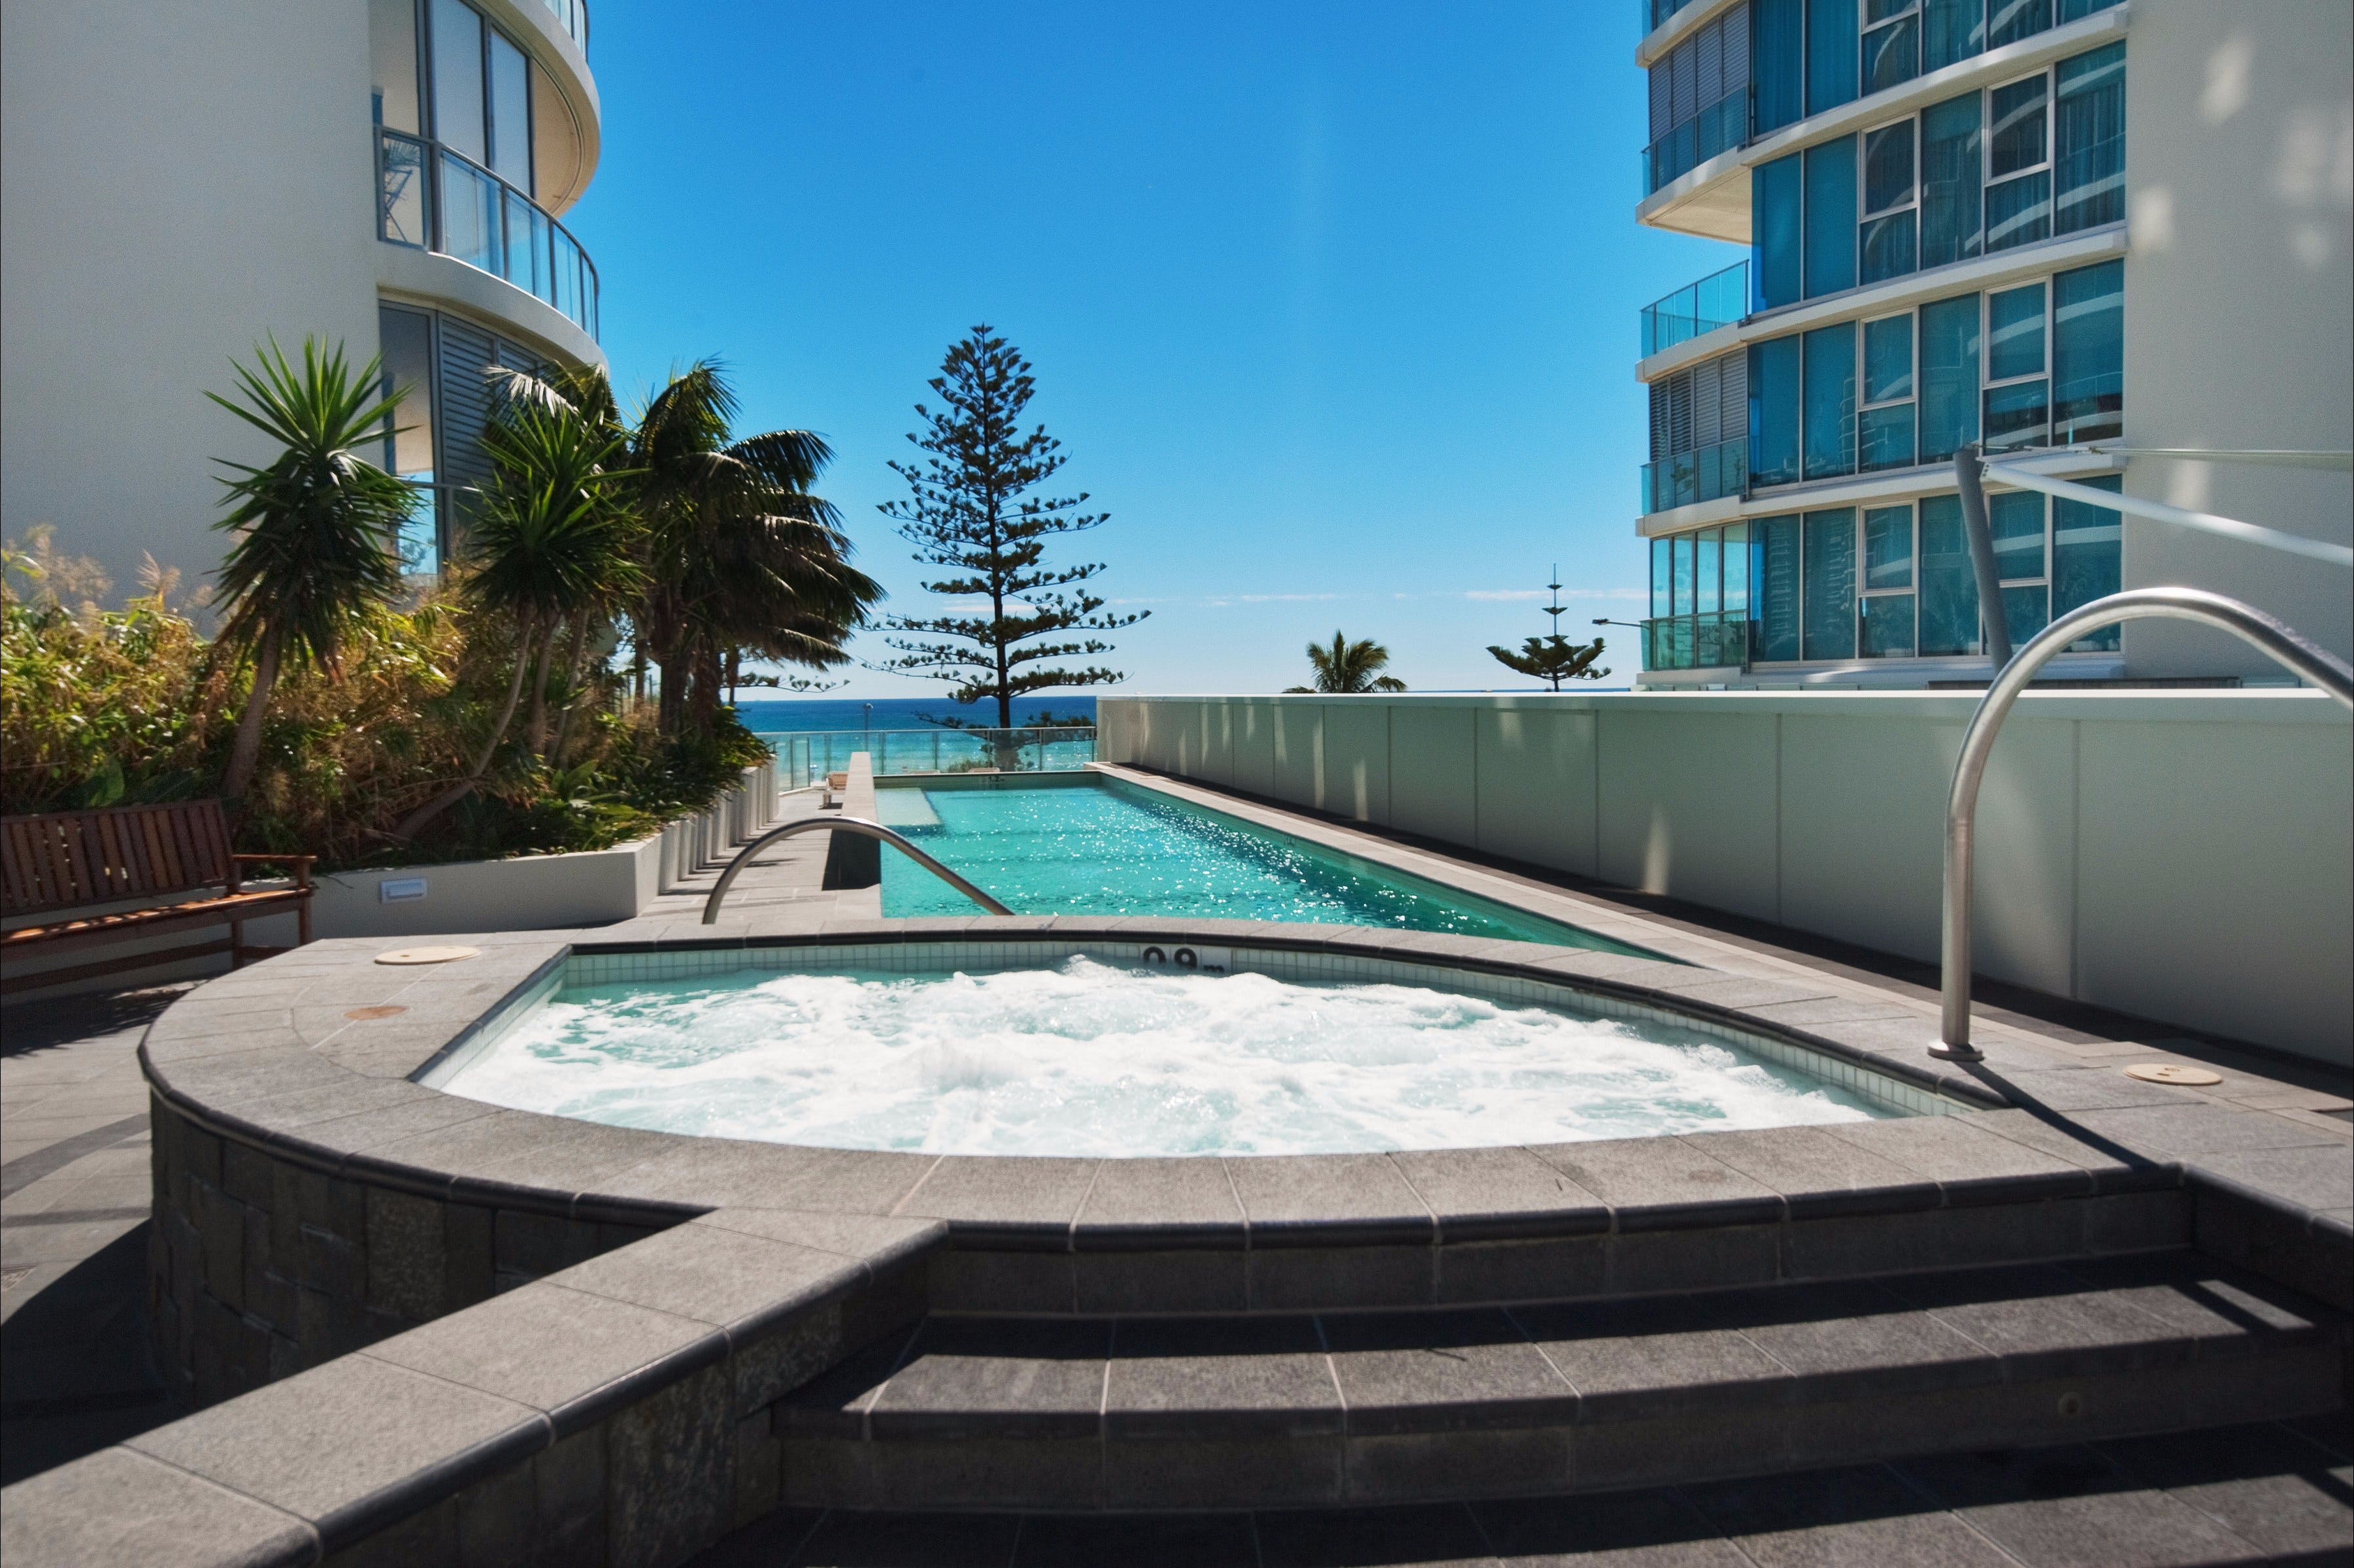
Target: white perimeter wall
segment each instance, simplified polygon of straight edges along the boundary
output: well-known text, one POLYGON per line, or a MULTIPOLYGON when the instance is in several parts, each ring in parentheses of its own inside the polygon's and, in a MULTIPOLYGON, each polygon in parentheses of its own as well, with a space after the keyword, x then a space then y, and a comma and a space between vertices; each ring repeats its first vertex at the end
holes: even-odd
POLYGON ((247 358, 266 332, 294 352, 306 334, 344 340, 361 363, 376 350, 366 6, 358 0, 121 0, 100 5, 57 0, 0 0, 0 530, 16 540, 43 521, 55 524, 59 548, 101 560, 121 593, 134 589, 143 551, 184 570, 190 589, 221 556, 217 456, 255 461, 264 440, 201 395, 229 387, 228 359, 247 358))
MULTIPOLYGON (((1944 800, 1974 695, 1722 693, 1456 697, 1106 697, 1098 701, 1099 756, 1932 961, 1937 953, 1944 800)), ((2050 993, 2343 1063, 2354 1061, 2354 724, 2317 692, 2031 694, 2008 720, 1980 798, 1977 939, 1979 970, 2050 993)))
MULTIPOLYGON (((2128 255, 2126 288, 2126 433, 2137 448, 2354 450, 2354 6, 2346 0, 2131 0, 2127 79, 2128 255)), ((2188 583, 2240 597, 2295 625, 2343 657, 2354 657, 2354 576, 2340 568, 2161 524, 2129 520, 2123 564, 2127 587, 2188 583)), ((2138 458, 2127 469, 2126 492, 2344 544, 2354 537, 2354 474, 2138 458)), ((2125 630, 2129 674, 2272 673, 2264 657, 2213 630, 2143 620, 2125 630)))

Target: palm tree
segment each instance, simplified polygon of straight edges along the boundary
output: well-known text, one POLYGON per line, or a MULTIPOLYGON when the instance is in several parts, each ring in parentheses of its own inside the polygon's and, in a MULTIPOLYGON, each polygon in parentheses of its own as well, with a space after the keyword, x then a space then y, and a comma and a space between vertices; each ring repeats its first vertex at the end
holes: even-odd
POLYGON ((513 628, 513 666, 503 705, 461 779, 411 811, 392 832, 403 841, 481 785, 504 741, 526 686, 534 692, 529 737, 533 752, 546 757, 546 696, 559 641, 568 627, 573 633, 565 693, 568 711, 590 638, 642 590, 646 577, 637 558, 638 519, 628 503, 627 487, 638 475, 615 462, 623 450, 620 438, 571 407, 520 401, 509 403, 484 430, 483 446, 495 472, 472 518, 461 568, 460 594, 472 605, 513 628))
POLYGON ((306 336, 298 371, 272 340, 256 349, 257 370, 231 361, 242 402, 208 391, 205 395, 278 443, 281 452, 263 467, 224 462, 236 477, 223 480, 232 509, 216 526, 238 534, 218 574, 227 614, 220 640, 225 649, 253 659, 253 678, 221 785, 225 798, 241 800, 255 772, 270 697, 283 670, 308 662, 334 672, 343 637, 368 609, 390 601, 402 588, 397 535, 415 503, 412 488, 359 453, 382 442, 398 395, 386 396, 376 358, 352 375, 340 344, 329 351, 306 336))
POLYGON ((1400 679, 1379 673, 1389 663, 1390 654, 1384 646, 1369 639, 1351 642, 1337 629, 1330 647, 1310 642, 1305 649, 1313 673, 1314 685, 1288 688, 1293 694, 1360 694, 1379 692, 1405 692, 1407 688, 1400 679))
POLYGON ((607 426, 624 444, 633 503, 644 525, 645 592, 630 611, 633 630, 662 673, 659 717, 664 733, 707 729, 716 715, 730 650, 822 670, 848 662, 842 642, 883 594, 879 585, 847 564, 852 548, 832 505, 810 491, 832 454, 822 437, 789 429, 737 439, 730 431, 738 404, 716 361, 704 360, 675 375, 649 399, 633 425, 625 423, 601 371, 553 378, 510 377, 510 397, 571 406, 607 426))

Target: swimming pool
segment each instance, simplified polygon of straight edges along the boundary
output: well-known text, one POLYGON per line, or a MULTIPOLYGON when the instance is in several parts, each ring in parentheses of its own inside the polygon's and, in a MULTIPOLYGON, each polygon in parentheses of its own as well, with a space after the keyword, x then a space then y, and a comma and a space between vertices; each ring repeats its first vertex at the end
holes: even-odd
MULTIPOLYGON (((1018 913, 1194 916, 1352 925, 1524 940, 1656 957, 1604 937, 1099 776, 1054 786, 974 788, 877 788, 879 818, 1018 913)), ((974 912, 961 895, 902 855, 883 853, 883 913, 887 916, 960 916, 974 912)))
POLYGON ((521 1109, 654 1130, 835 1148, 975 1155, 1135 1157, 1324 1153, 1559 1142, 1858 1120, 1908 1113, 1892 1089, 1751 1034, 1572 991, 1376 960, 1340 966, 1294 955, 1231 953, 1222 972, 1190 972, 1100 952, 1012 961, 984 952, 911 946, 881 968, 881 953, 741 952, 714 960, 744 967, 679 974, 680 955, 575 959, 562 986, 435 1083, 452 1093, 521 1109))

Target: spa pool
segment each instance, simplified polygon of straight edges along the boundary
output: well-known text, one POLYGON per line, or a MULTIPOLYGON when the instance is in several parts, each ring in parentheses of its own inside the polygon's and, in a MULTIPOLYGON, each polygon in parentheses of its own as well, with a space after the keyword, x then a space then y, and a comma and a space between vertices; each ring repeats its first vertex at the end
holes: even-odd
POLYGON ((1766 1035, 1554 984, 1423 964, 1275 950, 906 944, 864 948, 748 949, 719 953, 578 956, 514 1017, 439 1066, 424 1080, 450 1092, 518 1109, 662 1131, 838 1148, 964 1154, 1097 1157, 1330 1153, 1570 1141, 1866 1119, 1939 1109, 1920 1090, 1766 1035))

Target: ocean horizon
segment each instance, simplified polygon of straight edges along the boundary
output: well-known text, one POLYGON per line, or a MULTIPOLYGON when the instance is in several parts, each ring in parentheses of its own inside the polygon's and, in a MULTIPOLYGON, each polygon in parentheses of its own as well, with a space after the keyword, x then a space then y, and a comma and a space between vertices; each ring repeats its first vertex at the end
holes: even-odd
MULTIPOLYGON (((938 719, 952 718, 966 726, 994 726, 994 702, 960 705, 940 697, 868 700, 807 697, 740 700, 735 706, 739 718, 756 736, 875 730, 909 730, 939 727, 938 719)), ((1076 694, 1018 699, 1013 705, 1016 726, 1034 723, 1044 713, 1064 717, 1076 715, 1094 721, 1097 699, 1091 694, 1076 694)))

